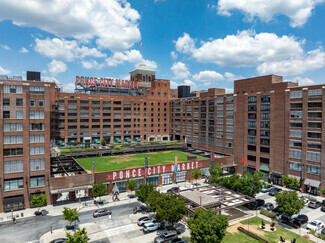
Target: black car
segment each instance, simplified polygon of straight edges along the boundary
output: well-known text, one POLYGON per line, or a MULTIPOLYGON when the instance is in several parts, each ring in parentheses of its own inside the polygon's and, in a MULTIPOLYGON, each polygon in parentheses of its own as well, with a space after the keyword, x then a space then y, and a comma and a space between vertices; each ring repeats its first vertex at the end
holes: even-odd
POLYGON ((186 240, 183 238, 178 238, 176 239, 172 240, 168 243, 186 243, 186 240))
POLYGON ((250 206, 256 209, 260 209, 265 203, 265 201, 261 199, 256 199, 256 200, 250 203, 250 206))
POLYGON ((321 206, 321 211, 325 212, 325 206, 323 206, 325 205, 321 206))
POLYGON ((320 206, 321 208, 321 203, 318 201, 310 201, 308 205, 308 207, 315 209, 319 208, 320 206))
POLYGON ((278 216, 282 214, 282 211, 277 207, 273 209, 272 212, 276 214, 278 216))
POLYGON ((280 192, 283 190, 278 188, 273 188, 270 192, 269 190, 269 195, 272 196, 276 195, 275 194, 275 193, 280 192))
POLYGON ((298 215, 295 219, 294 217, 293 223, 299 226, 300 226, 308 222, 308 216, 306 215, 301 214, 303 215, 298 215))
POLYGON ((54 240, 53 240, 48 243, 63 243, 67 242, 67 238, 59 238, 54 240))
POLYGON ((291 216, 287 214, 282 214, 281 216, 281 220, 286 223, 291 222, 297 217, 297 215, 293 215, 291 216))
POLYGON ((169 189, 168 188, 167 193, 176 193, 180 191, 179 187, 173 187, 169 189))

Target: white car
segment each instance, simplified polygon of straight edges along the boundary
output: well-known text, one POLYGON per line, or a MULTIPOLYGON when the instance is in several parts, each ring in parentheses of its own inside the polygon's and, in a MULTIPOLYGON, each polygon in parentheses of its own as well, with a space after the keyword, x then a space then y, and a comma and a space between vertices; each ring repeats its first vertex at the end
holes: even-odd
POLYGON ((318 220, 314 220, 310 222, 309 222, 306 227, 307 230, 312 230, 316 231, 320 229, 324 228, 325 224, 324 226, 324 223, 318 220))

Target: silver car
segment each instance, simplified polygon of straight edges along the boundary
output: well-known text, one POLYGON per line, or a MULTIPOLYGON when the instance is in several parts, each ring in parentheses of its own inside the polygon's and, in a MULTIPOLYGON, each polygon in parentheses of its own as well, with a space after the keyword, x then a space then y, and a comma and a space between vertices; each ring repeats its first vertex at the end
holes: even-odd
POLYGON ((154 221, 150 218, 146 216, 144 217, 139 218, 137 222, 138 226, 141 226, 147 223, 153 222, 154 221))
POLYGON ((98 209, 100 210, 96 210, 93 214, 94 219, 96 217, 98 217, 107 215, 111 215, 111 211, 110 211, 106 209, 98 209))
POLYGON ((143 234, 144 232, 145 234, 153 231, 156 231, 159 227, 160 226, 159 223, 148 222, 150 223, 145 223, 142 230, 143 230, 143 234))

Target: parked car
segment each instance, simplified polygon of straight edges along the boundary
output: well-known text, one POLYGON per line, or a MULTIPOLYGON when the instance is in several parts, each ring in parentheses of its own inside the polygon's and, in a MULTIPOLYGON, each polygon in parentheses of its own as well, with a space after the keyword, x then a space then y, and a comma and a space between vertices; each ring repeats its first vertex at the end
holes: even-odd
POLYGON ((268 186, 261 189, 261 192, 265 193, 271 191, 274 187, 269 185, 268 186))
POLYGON ((299 226, 300 226, 308 222, 308 216, 306 215, 300 214, 302 215, 298 215, 295 219, 294 217, 293 223, 299 226))
POLYGON ((321 205, 322 204, 318 201, 310 201, 308 205, 308 207, 315 209, 319 208, 321 205))
POLYGON ((273 189, 269 191, 269 195, 272 196, 276 195, 275 194, 275 193, 280 192, 283 190, 279 188, 273 188, 273 189))
POLYGON ((276 214, 278 216, 279 216, 283 213, 282 212, 279 208, 280 207, 277 207, 273 209, 272 212, 276 214))
POLYGON ((299 215, 293 215, 291 216, 287 214, 282 214, 281 216, 281 220, 284 222, 291 222, 299 215))
POLYGON ((274 209, 274 205, 271 203, 268 203, 264 204, 261 208, 261 210, 266 210, 270 211, 274 209))
POLYGON ((176 193, 180 191, 180 188, 178 187, 173 187, 169 189, 168 188, 167 193, 176 193))
POLYGON ((142 229, 144 233, 148 233, 154 231, 156 231, 160 226, 160 224, 158 223, 148 222, 150 223, 146 223, 144 224, 142 229))
POLYGON ((178 238, 176 239, 172 240, 168 243, 186 243, 186 240, 183 238, 178 238))
POLYGON ((265 201, 261 199, 256 199, 256 200, 250 203, 250 206, 256 209, 260 209, 265 203, 265 201))
POLYGON ((49 242, 50 243, 66 243, 67 239, 68 238, 57 238, 59 239, 55 239, 49 242))
POLYGON ((107 215, 111 215, 111 211, 110 211, 107 209, 98 209, 100 210, 96 210, 93 214, 93 217, 98 217, 107 215))
POLYGON ((325 234, 325 229, 324 227, 321 231, 321 234, 325 234))
POLYGON ((314 220, 310 222, 309 222, 306 227, 307 230, 312 230, 316 231, 320 229, 324 228, 325 224, 324 226, 324 223, 318 220, 314 220))
POLYGON ((177 232, 175 231, 168 231, 158 236, 154 239, 154 243, 157 243, 170 242, 170 241, 178 238, 177 236, 177 232))
POLYGON ((325 212, 325 206, 324 205, 320 207, 322 208, 320 210, 323 212, 325 212))
POLYGON ((153 219, 146 216, 144 217, 142 217, 138 219, 137 224, 140 226, 145 225, 143 224, 149 223, 155 221, 153 219))

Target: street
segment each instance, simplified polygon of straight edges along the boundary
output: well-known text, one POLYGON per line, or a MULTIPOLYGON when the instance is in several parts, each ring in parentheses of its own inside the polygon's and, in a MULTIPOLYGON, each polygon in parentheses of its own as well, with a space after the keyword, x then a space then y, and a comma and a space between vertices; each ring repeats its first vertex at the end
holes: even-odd
MULTIPOLYGON (((16 224, 13 224, 12 221, 4 222, 0 224, 1 243, 18 243, 23 242, 38 241, 43 234, 50 231, 51 225, 53 230, 63 228, 67 225, 69 225, 69 221, 63 220, 63 215, 59 216, 42 216, 32 217, 17 219, 16 224)), ((111 207, 107 206, 103 206, 99 208, 106 208, 112 211, 112 218, 122 217, 132 213, 133 207, 137 207, 141 204, 137 202, 130 203, 111 207)), ((106 216, 98 218, 93 218, 92 214, 94 210, 79 213, 79 217, 80 223, 95 222, 107 221, 108 217, 106 216)))

